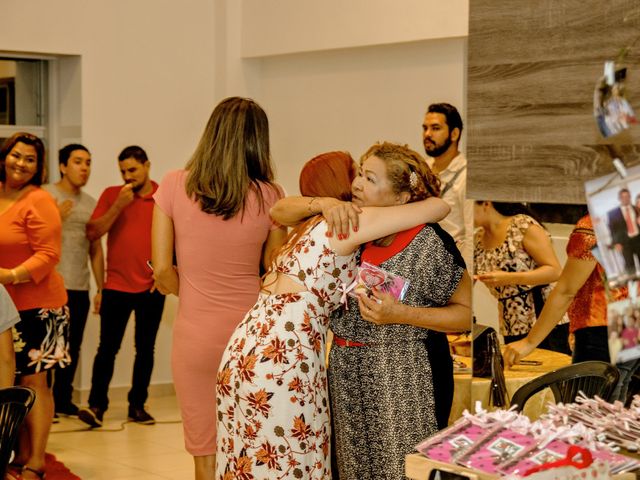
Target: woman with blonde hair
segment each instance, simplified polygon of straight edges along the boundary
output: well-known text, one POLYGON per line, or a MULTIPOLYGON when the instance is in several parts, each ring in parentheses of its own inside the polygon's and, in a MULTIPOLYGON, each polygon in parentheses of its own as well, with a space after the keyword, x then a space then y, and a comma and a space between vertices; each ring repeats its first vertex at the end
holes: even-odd
MULTIPOLYGON (((310 198, 303 198, 301 203, 311 218, 296 227, 268 273, 259 299, 232 336, 222 359, 218 376, 219 436, 216 471, 216 479, 237 478, 330 480, 330 428, 325 355, 325 343, 330 314, 338 309, 355 275, 356 252, 361 244, 427 221, 439 221, 450 208, 429 189, 417 202, 407 203, 407 192, 389 193, 388 208, 364 208, 360 218, 360 229, 347 238, 327 237, 327 224, 321 216, 317 197, 348 199, 356 169, 351 156, 342 152, 330 152, 310 160, 303 169, 300 178, 300 192, 310 198)), ((418 172, 416 182, 422 185, 423 178, 418 172)), ((385 173, 379 180, 388 181, 385 173)))
POLYGON ((173 332, 172 367, 174 382, 183 420, 186 450, 194 456, 196 480, 208 480, 213 478, 216 444, 216 407, 215 384, 219 361, 231 333, 258 297, 260 282, 260 268, 269 266, 272 251, 284 241, 287 231, 271 220, 268 210, 282 195, 282 190, 274 181, 270 154, 268 120, 262 108, 251 99, 232 97, 224 100, 214 109, 196 150, 184 169, 170 172, 163 179, 156 194, 152 233, 153 262, 155 285, 161 293, 179 295, 178 311, 173 332), (178 267, 174 266, 174 247, 178 267))
MULTIPOLYGON (((372 238, 361 251, 360 259, 408 280, 409 286, 403 301, 374 290, 371 297, 348 298, 348 309, 334 311, 330 326, 334 334, 328 374, 339 478, 351 479, 404 478, 404 456, 412 452, 415 445, 447 423, 453 397, 453 367, 445 332, 469 330, 471 325, 471 281, 461 256, 452 238, 438 224, 422 223, 413 228, 372 238)), ((439 195, 439 181, 418 153, 403 145, 386 142, 373 145, 361 158, 359 172, 352 184, 352 204, 328 198, 312 198, 314 207, 337 226, 345 215, 334 215, 335 211, 353 213, 352 205, 362 209, 415 203, 439 195)), ((308 215, 301 206, 310 199, 282 199, 271 212, 279 222, 295 223, 308 215)), ((363 229, 359 218, 357 232, 349 232, 348 239, 363 229)))

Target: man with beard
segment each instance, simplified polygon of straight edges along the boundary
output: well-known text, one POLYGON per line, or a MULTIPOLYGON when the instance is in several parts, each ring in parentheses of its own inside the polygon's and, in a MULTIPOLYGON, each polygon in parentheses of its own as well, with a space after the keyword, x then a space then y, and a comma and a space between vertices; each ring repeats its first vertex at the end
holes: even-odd
POLYGON ((90 274, 87 260, 89 256, 97 288, 97 292, 94 298, 94 310, 99 311, 104 277, 104 260, 102 246, 99 239, 91 242, 86 237, 86 226, 96 205, 95 199, 82 190, 89 178, 91 171, 91 154, 85 146, 78 144, 70 144, 59 150, 59 166, 61 178, 57 183, 42 185, 55 199, 62 221, 62 249, 60 261, 56 268, 63 278, 68 297, 68 305, 70 317, 69 340, 69 354, 72 362, 65 368, 56 370, 53 391, 56 415, 78 415, 78 408, 72 401, 73 381, 77 366, 84 331, 90 307, 90 274))
POLYGON ((128 420, 147 425, 155 423, 154 419, 145 409, 150 379, 153 367, 155 341, 161 318, 164 304, 164 296, 153 290, 152 272, 147 263, 151 257, 151 231, 154 202, 152 196, 159 186, 149 178, 150 163, 144 150, 136 145, 124 149, 118 157, 120 171, 125 184, 107 188, 102 194, 86 228, 87 236, 90 241, 95 241, 108 232, 107 245, 107 276, 102 295, 100 340, 92 371, 92 385, 87 408, 80 409, 78 417, 92 427, 101 427, 104 413, 108 407, 108 389, 113 374, 115 358, 121 344, 130 314, 135 312, 135 359, 133 368, 132 385, 128 395, 128 420))
POLYGON ((458 147, 463 127, 461 116, 455 107, 447 103, 436 103, 429 106, 423 122, 423 142, 429 166, 439 177, 441 181, 441 198, 451 206, 451 212, 440 224, 454 239, 464 259, 468 269, 472 271, 473 251, 473 201, 466 199, 466 170, 467 162, 465 156, 459 151, 458 147))

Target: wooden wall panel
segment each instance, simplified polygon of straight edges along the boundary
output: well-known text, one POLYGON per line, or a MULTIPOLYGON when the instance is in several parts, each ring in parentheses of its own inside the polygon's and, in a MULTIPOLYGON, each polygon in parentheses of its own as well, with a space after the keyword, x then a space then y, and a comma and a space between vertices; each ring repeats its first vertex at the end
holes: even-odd
MULTIPOLYGON (((607 140, 601 137, 594 122, 592 102, 594 86, 602 74, 604 61, 615 58, 619 50, 640 36, 640 0, 597 0, 470 0, 468 60, 467 115, 468 196, 475 199, 556 203, 584 203, 584 181, 612 171, 611 155, 620 155, 628 165, 640 163, 640 125, 632 126, 629 131, 607 140)), ((627 57, 625 64, 628 68, 627 87, 629 101, 640 116, 640 40, 627 57)))

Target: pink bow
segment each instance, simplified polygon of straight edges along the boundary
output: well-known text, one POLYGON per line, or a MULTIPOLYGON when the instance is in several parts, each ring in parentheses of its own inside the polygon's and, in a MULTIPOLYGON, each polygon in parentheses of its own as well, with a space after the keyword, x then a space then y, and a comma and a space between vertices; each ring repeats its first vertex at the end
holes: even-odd
POLYGON ((342 284, 338 287, 342 294, 340 299, 340 303, 344 304, 347 311, 348 309, 348 301, 347 296, 350 291, 354 289, 357 284, 357 280, 354 280, 351 284, 347 286, 346 283, 340 283, 342 284))

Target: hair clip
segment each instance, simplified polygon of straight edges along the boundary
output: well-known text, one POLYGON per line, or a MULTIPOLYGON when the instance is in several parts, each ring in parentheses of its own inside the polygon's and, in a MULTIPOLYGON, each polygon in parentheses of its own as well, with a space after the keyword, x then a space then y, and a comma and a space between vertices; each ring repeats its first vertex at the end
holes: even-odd
POLYGON ((411 171, 411 173, 409 179, 410 186, 412 190, 415 190, 417 188, 418 184, 418 177, 415 171, 411 171))

